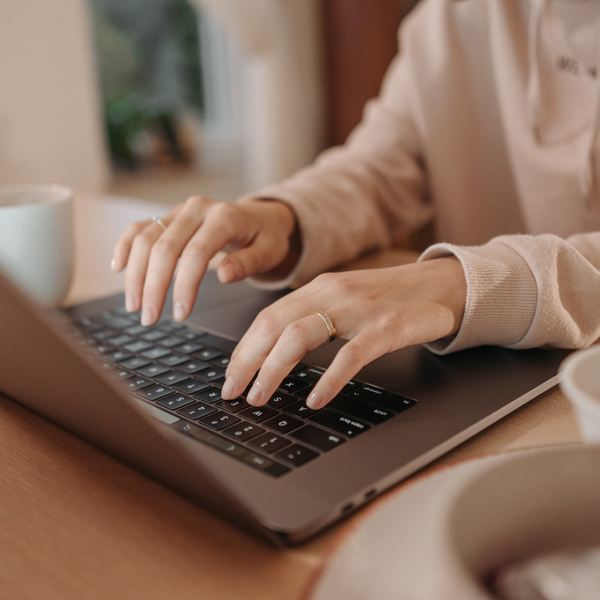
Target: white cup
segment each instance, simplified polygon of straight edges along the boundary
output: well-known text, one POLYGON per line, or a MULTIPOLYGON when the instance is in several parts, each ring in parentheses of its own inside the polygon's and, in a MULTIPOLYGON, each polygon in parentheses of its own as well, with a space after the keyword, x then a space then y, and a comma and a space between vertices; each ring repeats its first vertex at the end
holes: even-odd
POLYGON ((47 306, 56 306, 65 298, 71 284, 74 262, 73 222, 72 209, 73 192, 70 188, 58 185, 15 185, 0 187, 0 269, 23 291, 35 301, 47 306))
POLYGON ((600 442, 600 345, 596 345, 587 349, 575 352, 566 359, 561 366, 562 379, 560 387, 573 405, 583 440, 587 442, 600 442))

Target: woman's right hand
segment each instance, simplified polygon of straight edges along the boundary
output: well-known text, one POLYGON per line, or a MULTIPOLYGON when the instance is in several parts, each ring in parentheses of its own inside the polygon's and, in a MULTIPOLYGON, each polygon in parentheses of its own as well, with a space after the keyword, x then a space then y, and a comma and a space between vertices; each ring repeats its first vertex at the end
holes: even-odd
POLYGON ((199 286, 211 259, 219 250, 232 249, 218 266, 217 273, 219 280, 224 283, 235 282, 254 274, 267 272, 280 267, 289 271, 292 265, 290 256, 291 238, 297 228, 293 210, 280 201, 252 199, 239 204, 214 201, 200 196, 193 196, 162 218, 166 231, 158 224, 151 220, 134 223, 124 233, 115 247, 111 269, 116 272, 126 268, 125 289, 127 311, 142 311, 141 321, 143 325, 152 325, 159 319, 173 275, 179 261, 173 292, 173 318, 180 322, 188 317, 194 304, 199 286))

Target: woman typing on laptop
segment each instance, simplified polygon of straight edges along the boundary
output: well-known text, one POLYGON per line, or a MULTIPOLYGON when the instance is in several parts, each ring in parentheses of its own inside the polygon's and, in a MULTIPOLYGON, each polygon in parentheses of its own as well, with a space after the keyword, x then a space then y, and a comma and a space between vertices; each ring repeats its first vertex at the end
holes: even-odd
POLYGON ((173 318, 183 321, 189 314, 209 261, 221 249, 231 250, 216 271, 223 284, 251 277, 256 284, 272 288, 303 285, 261 313, 234 351, 222 392, 224 399, 240 395, 256 371, 260 371, 247 397, 250 404, 263 405, 304 353, 336 337, 348 340, 306 400, 311 409, 323 407, 367 363, 384 354, 411 344, 426 343, 439 354, 488 343, 519 349, 544 345, 572 348, 588 346, 600 337, 600 167, 597 147, 600 130, 600 2, 540 0, 423 0, 401 27, 401 51, 389 69, 380 97, 368 105, 363 120, 343 146, 324 152, 312 166, 233 205, 194 196, 163 218, 130 225, 115 249, 113 270, 126 268, 126 306, 129 311, 142 310, 142 324, 152 325, 159 317, 178 261, 173 297, 173 318), (415 265, 335 274, 326 271, 367 251, 391 247, 435 216, 439 243, 427 249, 415 265))

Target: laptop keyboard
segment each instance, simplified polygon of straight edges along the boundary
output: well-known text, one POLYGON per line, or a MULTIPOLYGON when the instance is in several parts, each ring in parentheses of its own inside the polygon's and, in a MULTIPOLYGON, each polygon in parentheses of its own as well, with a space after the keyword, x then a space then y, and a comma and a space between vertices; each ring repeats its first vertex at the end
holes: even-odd
POLYGON ((416 401, 357 380, 350 381, 338 396, 322 409, 316 411, 309 409, 305 402, 324 369, 300 362, 263 407, 254 407, 247 403, 245 396, 251 383, 240 398, 228 400, 221 399, 221 388, 230 358, 231 341, 163 318, 154 326, 140 326, 139 314, 128 314, 123 307, 77 320, 79 342, 89 350, 92 359, 157 418, 179 431, 232 456, 274 477, 279 477, 312 461, 415 405, 416 401))

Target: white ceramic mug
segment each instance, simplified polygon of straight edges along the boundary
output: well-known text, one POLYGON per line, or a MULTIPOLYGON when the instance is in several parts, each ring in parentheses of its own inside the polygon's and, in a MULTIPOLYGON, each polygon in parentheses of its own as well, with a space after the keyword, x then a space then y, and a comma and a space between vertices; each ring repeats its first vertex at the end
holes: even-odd
POLYGON ((34 300, 46 306, 56 306, 65 298, 70 286, 73 272, 74 256, 72 201, 73 193, 70 188, 58 185, 31 185, 0 186, 0 269, 23 291, 34 300))
POLYGON ((600 345, 595 345, 590 348, 573 353, 561 365, 562 380, 560 386, 573 405, 583 440, 587 442, 600 442, 600 345))

